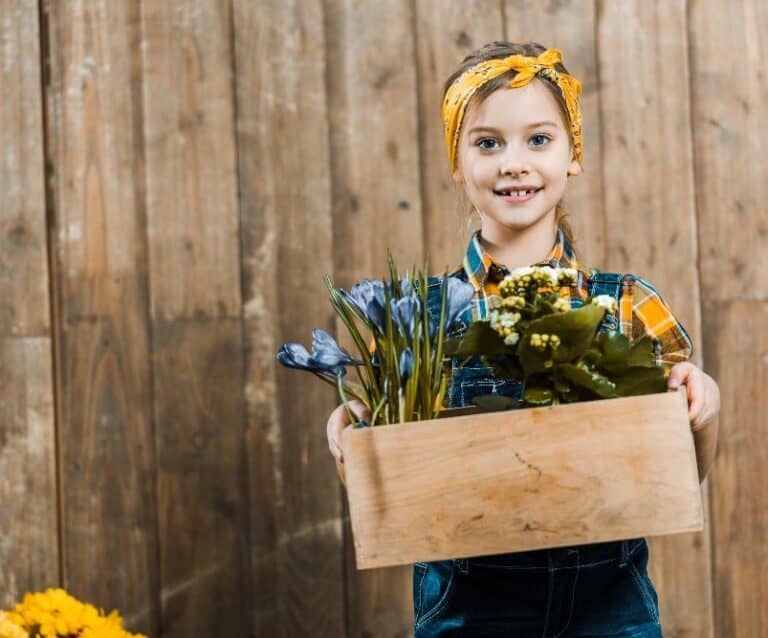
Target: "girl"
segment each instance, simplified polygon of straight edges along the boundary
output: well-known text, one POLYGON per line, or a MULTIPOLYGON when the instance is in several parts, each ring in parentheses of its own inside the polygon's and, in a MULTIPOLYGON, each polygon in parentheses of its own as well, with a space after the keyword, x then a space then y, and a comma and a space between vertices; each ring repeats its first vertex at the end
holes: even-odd
MULTIPOLYGON (((582 136, 579 104, 580 84, 562 65, 560 52, 532 43, 492 42, 466 58, 445 84, 442 109, 449 160, 454 181, 460 184, 481 220, 481 227, 470 239, 461 267, 452 274, 472 283, 477 293, 469 321, 487 317, 502 278, 514 267, 541 264, 578 269, 578 282, 568 294, 574 308, 588 295, 611 294, 619 301, 616 316, 609 316, 601 329, 618 329, 632 339, 648 334, 655 340, 658 362, 669 369, 669 388, 685 385, 700 477, 703 481, 714 456, 719 408, 719 390, 714 380, 690 362, 691 340, 652 285, 639 277, 587 269, 575 259, 571 231, 560 204, 569 178, 582 172, 582 136)), ((539 638, 607 636, 661 637, 657 595, 647 573, 648 548, 644 538, 560 548, 421 563, 414 565, 413 588, 416 637, 449 636, 509 636, 539 638)), ((474 395, 495 392, 520 397, 519 383, 493 378, 488 368, 473 366, 454 369, 446 401, 449 407, 469 406, 474 395)), ((339 441, 341 431, 348 423, 342 405, 332 412, 327 428, 329 447, 339 463, 343 461, 339 441)), ((352 402, 353 411, 361 418, 370 418, 361 402, 352 402)))

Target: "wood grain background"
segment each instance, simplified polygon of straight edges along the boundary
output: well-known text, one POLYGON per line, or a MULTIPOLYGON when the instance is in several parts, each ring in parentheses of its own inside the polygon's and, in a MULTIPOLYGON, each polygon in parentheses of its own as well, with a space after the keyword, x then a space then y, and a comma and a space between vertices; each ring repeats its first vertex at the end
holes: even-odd
POLYGON ((154 636, 409 636, 412 630, 411 569, 355 570, 347 509, 323 432, 335 396, 314 378, 276 367, 273 354, 284 340, 309 341, 312 328, 340 331, 321 281, 326 272, 340 285, 383 274, 387 247, 402 266, 429 258, 435 272, 457 264, 472 227, 447 171, 438 115, 441 83, 466 53, 493 39, 531 40, 562 49, 567 66, 584 85, 585 171, 565 197, 584 261, 601 268, 632 271, 653 281, 693 336, 696 361, 719 381, 723 397, 718 458, 708 482, 705 532, 651 540, 651 571, 660 595, 666 637, 751 638, 768 635, 768 445, 768 273, 767 269, 768 5, 760 0, 436 0, 0 0, 0 608, 28 591, 58 584, 102 607, 121 609, 129 626, 154 636))

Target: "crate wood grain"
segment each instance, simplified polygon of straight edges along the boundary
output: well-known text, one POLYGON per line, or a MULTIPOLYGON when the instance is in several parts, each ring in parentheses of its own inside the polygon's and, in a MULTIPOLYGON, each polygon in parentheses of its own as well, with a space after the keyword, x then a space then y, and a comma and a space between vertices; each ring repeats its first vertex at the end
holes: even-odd
POLYGON ((549 407, 488 413, 362 429, 345 428, 342 437, 346 484, 358 570, 399 564, 511 552, 701 530, 703 526, 703 511, 694 449, 683 390, 673 392, 549 407))

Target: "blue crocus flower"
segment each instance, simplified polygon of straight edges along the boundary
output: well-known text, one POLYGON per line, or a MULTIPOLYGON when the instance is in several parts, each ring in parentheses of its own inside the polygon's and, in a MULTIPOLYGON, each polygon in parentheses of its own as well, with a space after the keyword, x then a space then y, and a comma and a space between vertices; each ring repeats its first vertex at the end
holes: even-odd
POLYGON ((397 300, 391 300, 391 309, 393 320, 403 337, 412 343, 415 324, 415 318, 421 311, 421 306, 420 299, 414 295, 397 300))
POLYGON ((373 280, 366 278, 355 284, 354 284, 350 292, 348 292, 342 288, 338 290, 344 298, 353 305, 358 308, 361 313, 366 314, 368 304, 374 295, 373 288, 373 280))
POLYGON ((285 366, 301 370, 309 371, 318 374, 338 376, 337 375, 344 375, 346 371, 343 365, 335 366, 329 366, 314 359, 302 344, 292 342, 288 342, 281 347, 277 354, 277 360, 285 366))
POLYGON ((348 365, 362 365, 364 361, 354 359, 345 351, 340 347, 330 334, 320 328, 313 330, 313 352, 311 357, 313 361, 332 368, 348 365))
POLYGON ((298 343, 292 342, 285 343, 280 349, 277 354, 278 361, 288 367, 304 370, 320 374, 344 375, 346 372, 345 365, 363 365, 362 361, 354 359, 340 347, 328 333, 317 328, 313 333, 313 351, 311 355, 304 346, 298 343))
POLYGON ((281 347, 277 354, 277 359, 284 365, 288 367, 299 369, 311 370, 316 363, 312 361, 311 355, 302 344, 291 342, 287 342, 281 347))
POLYGON ((339 289, 340 293, 345 300, 356 308, 362 316, 366 318, 378 329, 381 334, 384 334, 385 330, 384 293, 384 283, 379 280, 373 280, 365 278, 353 286, 350 293, 343 289, 339 289))
POLYGON ((450 330, 458 319, 471 305, 475 294, 475 290, 473 285, 456 277, 449 277, 447 281, 446 318, 445 330, 450 330))
POLYGON ((399 362, 400 372, 400 382, 402 386, 410 377, 413 371, 413 354, 410 348, 406 347, 401 353, 399 362))

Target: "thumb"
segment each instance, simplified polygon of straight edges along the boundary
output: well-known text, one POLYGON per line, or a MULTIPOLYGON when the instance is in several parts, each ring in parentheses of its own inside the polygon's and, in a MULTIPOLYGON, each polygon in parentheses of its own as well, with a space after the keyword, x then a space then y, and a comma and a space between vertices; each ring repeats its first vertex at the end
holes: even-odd
POLYGON ((369 408, 364 403, 357 399, 352 399, 349 403, 350 408, 355 416, 359 419, 362 420, 370 421, 371 414, 369 408))

